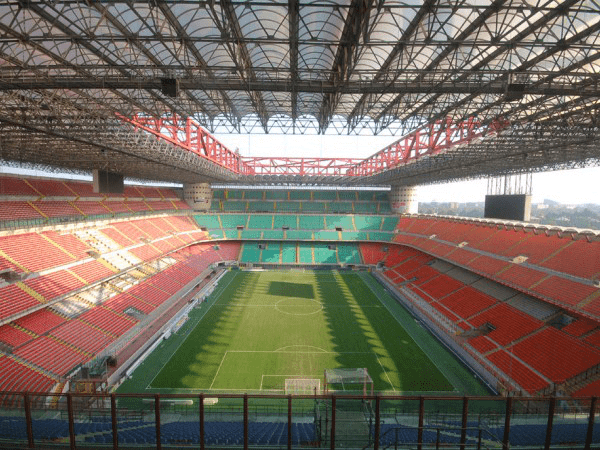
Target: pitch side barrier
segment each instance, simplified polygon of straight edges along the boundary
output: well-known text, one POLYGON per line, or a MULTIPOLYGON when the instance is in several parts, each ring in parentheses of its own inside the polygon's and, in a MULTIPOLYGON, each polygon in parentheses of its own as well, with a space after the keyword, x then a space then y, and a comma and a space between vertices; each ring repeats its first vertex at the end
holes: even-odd
POLYGON ((476 449, 543 448, 596 449, 600 438, 595 432, 597 397, 583 400, 579 409, 569 408, 569 398, 444 396, 318 395, 178 394, 49 394, 0 392, 0 399, 11 398, 13 407, 4 406, 0 412, 0 447, 25 448, 40 448, 49 443, 54 448, 81 448, 91 445, 101 435, 104 448, 119 448, 119 444, 129 446, 127 431, 133 430, 146 438, 144 447, 163 448, 270 448, 257 442, 255 433, 257 420, 252 411, 253 405, 269 400, 282 406, 283 415, 268 418, 270 423, 277 423, 286 442, 279 441, 276 448, 302 448, 313 447, 334 449, 338 447, 367 449, 396 448, 426 449, 431 448, 476 449), (217 419, 238 434, 234 444, 216 441, 211 434, 217 419), (223 422, 210 409, 220 402, 228 403, 234 421, 223 422), (298 423, 314 430, 309 437, 298 437, 298 423), (309 416, 299 405, 308 401, 314 404, 314 413, 309 416), (173 435, 173 423, 186 433, 173 435), (133 401, 142 406, 137 409, 127 408, 133 401))

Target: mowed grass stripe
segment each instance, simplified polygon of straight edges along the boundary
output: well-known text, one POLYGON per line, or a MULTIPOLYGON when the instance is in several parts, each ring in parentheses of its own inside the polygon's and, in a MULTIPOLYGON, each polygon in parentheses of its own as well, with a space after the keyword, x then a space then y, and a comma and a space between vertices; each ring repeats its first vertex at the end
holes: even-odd
POLYGON ((174 353, 151 383, 151 388, 181 392, 188 390, 258 390, 264 375, 303 374, 310 377, 329 368, 354 367, 367 367, 374 381, 376 391, 450 391, 454 388, 381 303, 376 295, 356 273, 342 273, 269 271, 265 272, 238 272, 201 321, 174 353))

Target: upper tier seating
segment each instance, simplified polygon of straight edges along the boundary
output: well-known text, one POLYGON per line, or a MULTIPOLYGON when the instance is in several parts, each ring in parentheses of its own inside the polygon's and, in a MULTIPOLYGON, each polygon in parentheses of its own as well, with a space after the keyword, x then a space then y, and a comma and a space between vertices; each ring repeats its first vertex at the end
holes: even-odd
POLYGON ((35 272, 73 262, 78 258, 65 250, 60 248, 44 238, 42 234, 34 233, 20 234, 0 237, 0 254, 24 270, 21 271, 35 272))
POLYGON ((94 193, 92 182, 34 178, 1 175, 0 181, 0 227, 28 227, 30 219, 42 223, 52 223, 67 220, 85 220, 88 216, 109 217, 122 213, 131 215, 135 212, 189 210, 189 206, 178 198, 173 189, 139 186, 126 186, 123 194, 104 194, 94 193))
POLYGON ((570 234, 547 234, 542 230, 506 228, 501 224, 481 223, 475 220, 428 217, 402 217, 398 223, 394 241, 416 248, 440 257, 516 289, 531 293, 535 296, 578 314, 584 314, 600 317, 600 288, 592 282, 600 276, 600 241, 575 235, 578 240, 572 240, 570 234))
POLYGON ((387 192, 375 191, 344 191, 322 190, 313 191, 275 190, 241 190, 235 189, 223 190, 215 189, 213 193, 213 199, 211 203, 211 211, 236 212, 292 212, 315 213, 356 214, 390 214, 391 210, 387 192))

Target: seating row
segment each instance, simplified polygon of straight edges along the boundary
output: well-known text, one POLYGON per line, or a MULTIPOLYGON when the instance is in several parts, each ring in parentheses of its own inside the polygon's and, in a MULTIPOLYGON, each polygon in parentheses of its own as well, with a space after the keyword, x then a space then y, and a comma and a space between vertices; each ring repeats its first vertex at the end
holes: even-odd
POLYGON ((41 197, 71 197, 78 198, 82 197, 115 198, 171 199, 178 199, 177 193, 169 188, 125 185, 123 194, 113 194, 97 193, 93 192, 93 182, 69 180, 51 179, 2 175, 0 178, 0 196, 41 197))
POLYGON ((569 234, 548 233, 543 230, 531 228, 508 229, 500 225, 442 218, 424 217, 420 218, 404 217, 399 221, 397 229, 404 233, 420 235, 429 239, 432 235, 437 239, 449 242, 454 245, 461 244, 467 248, 472 248, 492 253, 499 256, 512 259, 519 256, 526 257, 526 262, 561 272, 584 278, 591 278, 600 273, 600 242, 581 238, 574 240, 569 234))
POLYGON ((210 211, 219 212, 275 212, 294 213, 292 212, 317 213, 352 214, 392 214, 389 202, 376 202, 372 201, 366 202, 342 201, 294 201, 230 200, 213 200, 211 203, 210 211))
POLYGON ((322 230, 353 231, 372 231, 393 232, 399 219, 394 216, 369 216, 347 215, 341 216, 327 215, 269 214, 198 214, 193 216, 199 226, 212 231, 217 230, 274 230, 278 231, 291 230, 317 231, 322 230))
POLYGON ((572 237, 530 228, 507 229, 503 225, 464 220, 454 220, 436 217, 404 217, 399 220, 394 242, 406 244, 465 267, 485 276, 516 289, 528 292, 537 297, 576 313, 600 317, 600 288, 592 282, 600 275, 600 242, 579 237, 576 241, 572 237))
POLYGON ((243 243, 239 262, 246 263, 296 264, 362 264, 360 253, 357 244, 334 244, 336 245, 317 243, 291 242, 270 242, 264 243, 253 241, 243 243))
MULTIPOLYGON (((595 349, 577 335, 589 339, 599 323, 582 317, 561 331, 549 326, 543 321, 494 298, 438 271, 429 265, 431 257, 411 248, 407 251, 394 249, 397 245, 390 245, 386 256, 383 251, 379 256, 385 262, 392 251, 398 255, 404 254, 407 258, 393 258, 395 266, 383 273, 395 284, 403 283, 440 313, 470 335, 465 342, 483 358, 488 360, 531 394, 546 388, 551 382, 562 383, 587 370, 600 364, 600 351, 595 349)), ((374 243, 368 249, 372 252, 374 243)))
POLYGON ((232 199, 261 200, 275 200, 340 201, 389 201, 388 192, 384 191, 362 190, 287 190, 289 189, 281 190, 229 189, 225 190, 219 189, 213 189, 212 194, 213 199, 234 200, 232 199))

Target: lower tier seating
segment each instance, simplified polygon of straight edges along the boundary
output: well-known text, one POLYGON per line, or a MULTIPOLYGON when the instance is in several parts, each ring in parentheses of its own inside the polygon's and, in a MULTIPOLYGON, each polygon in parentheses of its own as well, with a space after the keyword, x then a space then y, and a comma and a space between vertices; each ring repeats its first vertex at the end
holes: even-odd
POLYGON ((240 262, 245 263, 263 263, 278 264, 283 263, 316 264, 362 264, 359 248, 356 244, 344 243, 333 244, 296 242, 292 243, 287 241, 281 242, 266 242, 251 241, 243 243, 240 262))
MULTIPOLYGON (((219 244, 207 243, 193 245, 173 254, 174 258, 162 258, 161 266, 166 260, 174 264, 148 277, 119 295, 113 296, 107 291, 108 300, 97 299, 97 305, 93 307, 88 306, 69 320, 48 309, 42 309, 0 327, 0 343, 11 348, 14 356, 29 364, 52 381, 41 387, 46 390, 54 384, 56 377, 64 376, 79 364, 86 362, 136 325, 141 317, 150 313, 206 270, 214 262, 237 259, 240 247, 239 243, 228 242, 219 244)), ((4 356, 0 350, 0 362, 10 358, 4 356)))

